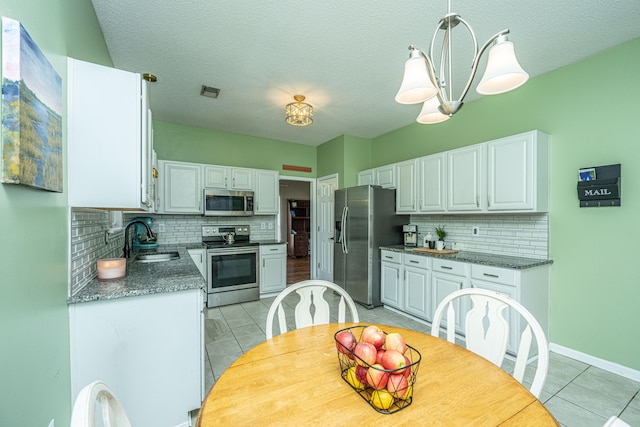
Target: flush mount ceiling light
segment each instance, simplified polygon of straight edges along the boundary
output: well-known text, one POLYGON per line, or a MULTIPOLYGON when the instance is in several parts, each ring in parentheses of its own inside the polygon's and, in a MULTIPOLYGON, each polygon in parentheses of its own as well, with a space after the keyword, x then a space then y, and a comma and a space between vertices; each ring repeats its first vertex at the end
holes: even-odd
POLYGON ((293 126, 307 126, 313 123, 313 108, 310 104, 301 102, 305 100, 305 96, 301 95, 294 95, 295 102, 286 105, 286 115, 285 122, 293 126))
POLYGON ((513 44, 506 38, 510 30, 506 29, 494 35, 478 50, 476 37, 470 25, 456 13, 451 13, 451 2, 448 0, 448 13, 441 19, 430 43, 429 56, 413 46, 409 46, 410 54, 409 58, 405 63, 404 74, 400 89, 395 97, 396 102, 403 104, 425 103, 416 121, 425 124, 439 123, 448 119, 459 110, 476 74, 480 59, 486 50, 491 46, 484 75, 476 89, 479 94, 486 95, 500 94, 514 89, 524 84, 530 78, 517 61, 513 44), (473 53, 471 73, 459 97, 455 100, 452 76, 452 31, 459 23, 469 31, 473 44, 473 53), (440 30, 444 31, 442 48, 439 54, 440 62, 437 74, 434 58, 434 45, 440 30))
POLYGON ((218 97, 220 92, 220 89, 218 88, 202 85, 201 90, 201 96, 209 97, 214 99, 218 97))

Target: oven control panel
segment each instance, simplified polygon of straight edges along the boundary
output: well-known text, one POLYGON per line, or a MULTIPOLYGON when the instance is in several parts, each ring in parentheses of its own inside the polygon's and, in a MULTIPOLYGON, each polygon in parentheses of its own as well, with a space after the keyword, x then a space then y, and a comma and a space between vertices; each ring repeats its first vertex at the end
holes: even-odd
POLYGON ((250 229, 249 225, 235 226, 224 225, 220 226, 207 225, 202 227, 202 237, 210 237, 225 236, 232 233, 236 236, 250 236, 250 229))

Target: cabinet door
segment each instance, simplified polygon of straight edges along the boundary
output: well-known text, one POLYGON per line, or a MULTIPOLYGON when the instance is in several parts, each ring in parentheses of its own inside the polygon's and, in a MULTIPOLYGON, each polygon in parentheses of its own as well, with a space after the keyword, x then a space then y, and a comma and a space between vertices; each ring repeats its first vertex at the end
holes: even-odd
POLYGON ((196 265, 202 276, 206 279, 206 274, 205 259, 206 249, 189 249, 188 252, 190 256, 196 265))
POLYGON ((450 151, 447 154, 448 163, 447 168, 448 194, 447 209, 450 211, 480 211, 486 208, 486 201, 483 196, 484 190, 484 174, 483 155, 485 146, 482 144, 472 146, 450 151))
MULTIPOLYGON (((432 306, 434 311, 446 296, 455 291, 467 287, 468 280, 464 277, 438 272, 432 272, 432 301, 433 305, 432 306)), ((460 300, 454 302, 454 307, 456 315, 456 331, 463 333, 463 328, 461 308, 460 300)), ((445 326, 445 323, 441 321, 441 325, 445 326)))
POLYGON ((142 138, 145 134, 147 109, 142 104, 142 77, 138 74, 68 58, 68 112, 67 116, 68 124, 69 206, 76 207, 109 208, 147 210, 146 196, 147 188, 142 186, 143 146, 142 138))
POLYGON ((204 168, 204 187, 213 188, 228 188, 229 177, 230 169, 222 166, 218 166, 206 165, 204 168))
POLYGON ((164 181, 163 213, 177 213, 182 214, 202 212, 202 168, 199 164, 175 162, 161 162, 163 165, 164 176, 160 178, 164 181))
POLYGON ((534 156, 532 132, 492 141, 487 144, 488 186, 487 193, 488 203, 487 210, 532 210, 534 206, 533 192, 534 168, 534 156))
POLYGON ((279 207, 279 175, 277 171, 265 170, 257 170, 255 173, 255 200, 254 213, 258 215, 262 214, 267 215, 274 215, 278 213, 279 207))
POLYGON ((391 164, 393 165, 388 165, 377 168, 374 170, 375 176, 375 185, 378 185, 384 188, 396 188, 396 169, 395 164, 391 164))
POLYGON ((231 168, 231 184, 230 188, 233 190, 254 190, 254 169, 238 168, 231 168))
POLYGON ((396 165, 397 177, 396 183, 397 187, 396 196, 396 213, 416 213, 416 198, 417 194, 416 187, 416 167, 417 163, 416 160, 412 160, 399 163, 396 165))
POLYGON ((279 292, 285 289, 286 285, 286 257, 284 245, 268 245, 260 248, 261 257, 260 262, 260 292, 264 293, 279 292))
POLYGON ((387 262, 381 262, 381 300, 383 304, 399 309, 403 309, 402 288, 402 279, 400 273, 401 265, 387 262))
POLYGON ((440 153, 419 159, 419 180, 418 184, 419 202, 419 208, 420 212, 441 212, 446 210, 446 176, 445 172, 446 162, 446 153, 440 153))
MULTIPOLYGON (((519 345, 519 339, 521 331, 520 324, 520 318, 516 311, 507 307, 504 312, 509 326, 509 336, 507 346, 507 350, 515 354, 519 345)), ((506 295, 515 301, 519 301, 519 299, 516 286, 512 286, 486 281, 472 280, 471 287, 485 289, 497 292, 506 295)))
POLYGON ((428 270, 405 266, 404 269, 405 291, 405 303, 404 307, 406 312, 426 320, 432 320, 432 314, 430 305, 431 295, 431 290, 430 275, 428 270))
POLYGON ((370 170, 362 171, 358 173, 358 185, 375 185, 374 170, 370 170))

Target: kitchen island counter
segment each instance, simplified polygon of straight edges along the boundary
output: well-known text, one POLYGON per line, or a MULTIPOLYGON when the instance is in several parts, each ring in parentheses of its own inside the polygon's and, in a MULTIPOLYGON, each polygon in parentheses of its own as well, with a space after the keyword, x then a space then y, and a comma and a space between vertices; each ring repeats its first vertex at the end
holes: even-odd
MULTIPOLYGON (((83 303, 93 301, 118 299, 119 298, 181 291, 193 289, 205 289, 206 284, 204 279, 187 251, 193 245, 161 245, 153 251, 145 250, 144 253, 179 251, 180 258, 175 260, 160 262, 142 262, 134 261, 136 255, 141 252, 135 249, 127 262, 127 269, 125 278, 118 280, 102 282, 95 278, 86 285, 75 294, 67 299, 68 304, 83 303)), ((201 242, 197 247, 202 247, 201 242)))
POLYGON ((515 269, 526 269, 536 267, 543 265, 552 264, 553 260, 510 256, 499 255, 484 253, 465 251, 460 251, 454 254, 438 254, 416 251, 415 252, 413 247, 407 247, 403 245, 393 245, 391 246, 382 246, 378 249, 406 253, 410 253, 416 255, 439 258, 444 258, 450 260, 482 265, 504 268, 515 269))

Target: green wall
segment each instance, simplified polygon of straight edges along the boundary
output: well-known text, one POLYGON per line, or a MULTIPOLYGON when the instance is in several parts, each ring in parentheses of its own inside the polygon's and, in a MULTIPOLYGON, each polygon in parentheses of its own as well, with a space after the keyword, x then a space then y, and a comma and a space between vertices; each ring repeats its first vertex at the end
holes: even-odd
MULTIPOLYGON (((640 303, 640 284, 635 267, 639 233, 640 182, 640 93, 640 39, 606 51, 580 62, 531 80, 516 91, 492 97, 484 97, 468 104, 449 121, 435 125, 414 124, 373 140, 373 167, 539 128, 551 136, 550 256, 554 261, 551 272, 551 342, 635 369, 640 371, 640 342, 635 338, 638 321, 637 308, 640 303), (579 208, 576 189, 578 168, 622 163, 622 207, 596 208, 579 208)), ((417 115, 419 106, 401 106, 414 109, 417 115)))
POLYGON ((327 142, 318 147, 318 177, 329 175, 334 173, 338 173, 339 179, 339 188, 343 188, 357 185, 357 173, 362 170, 369 169, 372 161, 371 154, 371 140, 347 135, 343 135, 327 142))
MULTIPOLYGON (((68 231, 69 227, 66 188, 66 182, 63 193, 53 193, 16 185, 0 185, 0 326, 0 426, 22 426, 47 427, 53 417, 57 426, 69 425, 71 406, 68 312, 66 301, 68 285, 68 231)), ((66 55, 112 66, 90 0, 0 0, 0 15, 20 21, 63 79, 63 93, 66 92, 66 55)), ((64 149, 66 154, 66 126, 64 132, 64 149)))
POLYGON ((277 170, 283 175, 315 178, 317 169, 316 162, 316 147, 290 143, 282 141, 244 135, 179 125, 165 122, 154 121, 154 146, 159 159, 233 166, 277 170), (313 168, 311 173, 282 170, 283 165, 301 166, 313 168))

